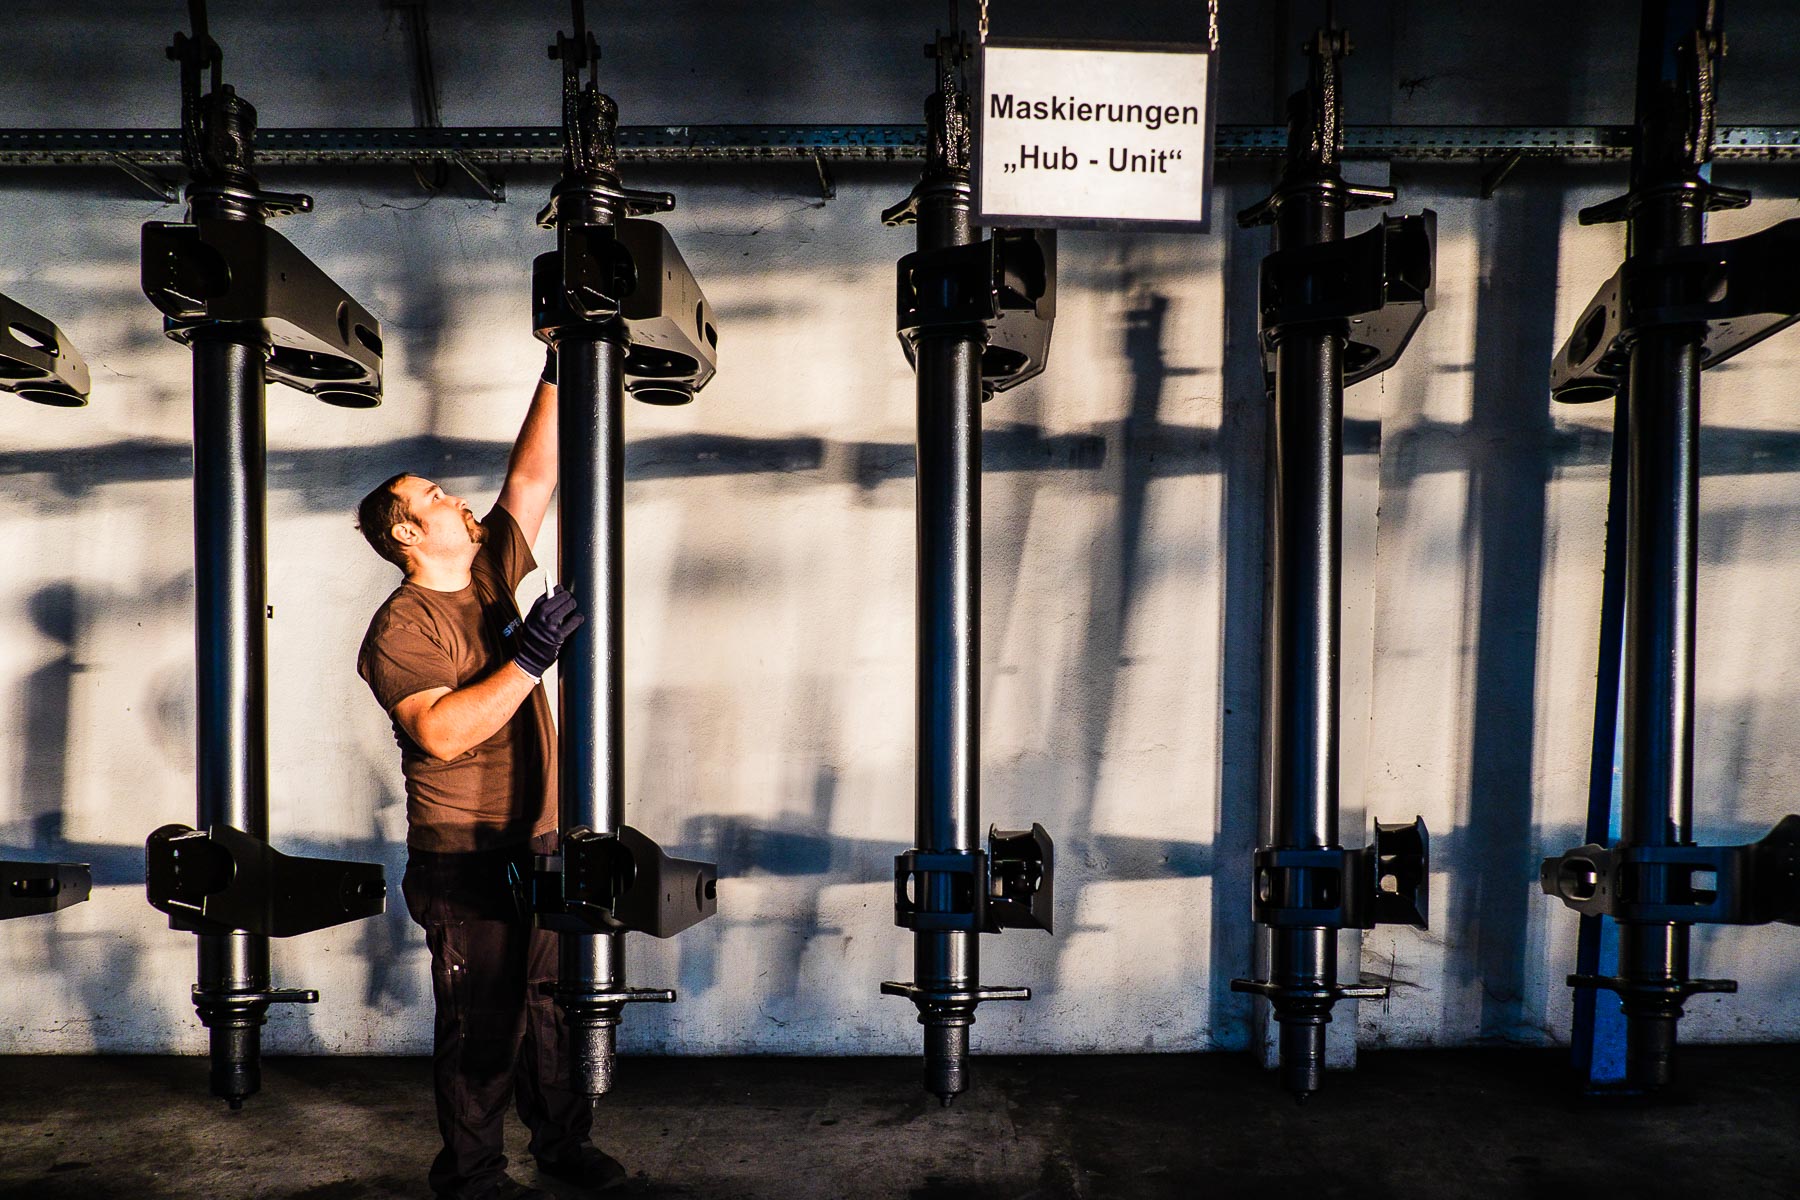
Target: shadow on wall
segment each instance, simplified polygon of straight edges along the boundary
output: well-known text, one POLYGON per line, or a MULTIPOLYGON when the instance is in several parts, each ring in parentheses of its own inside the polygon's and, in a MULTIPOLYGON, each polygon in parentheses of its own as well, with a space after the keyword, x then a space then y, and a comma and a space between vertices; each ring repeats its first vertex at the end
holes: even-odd
MULTIPOLYGON (((61 649, 22 680, 19 691, 25 722, 18 780, 23 819, 0 829, 0 858, 88 863, 95 887, 144 887, 144 839, 150 828, 117 830, 126 841, 72 840, 68 835, 70 732, 75 677, 86 669, 82 656, 96 627, 150 624, 173 615, 184 616, 192 605, 192 574, 184 570, 144 594, 122 594, 59 580, 39 588, 26 602, 26 612, 37 631, 61 649)), ((149 723, 148 743, 163 750, 173 771, 193 773, 192 663, 185 658, 152 672, 139 703, 121 706, 149 723)), ((364 1003, 393 1012, 418 1000, 417 972, 401 970, 407 939, 405 906, 391 903, 386 915, 360 923, 362 957, 368 969, 364 1003)), ((369 766, 369 787, 382 797, 367 835, 345 841, 276 836, 277 849, 292 855, 356 859, 383 863, 395 898, 406 851, 381 833, 381 812, 401 803, 382 771, 369 766)), ((90 1021, 103 1021, 140 982, 133 946, 122 944, 105 950, 105 969, 84 972, 81 986, 90 1021)), ((57 961, 58 937, 46 937, 44 961, 57 961)))
MULTIPOLYGON (((1224 433, 1161 424, 1158 408, 1169 376, 1161 340, 1169 299, 1149 292, 1127 313, 1123 341, 1134 372, 1129 413, 1115 425, 1048 437, 1035 423, 1003 427, 987 440, 987 471, 1100 470, 1118 453, 1118 519, 1088 557, 1091 620, 1076 659, 1095 685, 1062 711, 1052 744, 1081 747, 1049 822, 1068 863, 1094 862, 1108 881, 1213 876, 1213 979, 1240 973, 1247 940, 1247 850, 1254 842, 1254 697, 1260 690, 1259 628, 1260 564, 1233 565, 1260 526, 1260 473, 1238 464, 1260 428, 1261 389, 1246 376, 1228 390, 1224 433), (1226 721, 1241 716, 1236 735, 1222 736, 1219 832, 1215 844, 1094 834, 1090 819, 1097 764, 1114 720, 1117 666, 1130 625, 1148 485, 1156 477, 1218 471, 1227 460, 1225 621, 1238 652, 1223 660, 1226 721)), ((1539 578, 1543 562, 1543 489, 1553 469, 1605 462, 1606 436, 1555 426, 1530 350, 1555 336, 1546 328, 1519 326, 1509 314, 1478 323, 1476 359, 1484 383, 1469 427, 1422 424, 1391 438, 1393 476, 1468 470, 1470 523, 1462 551, 1478 560, 1480 587, 1470 606, 1476 648, 1470 740, 1470 821, 1461 855, 1462 830, 1437 834, 1439 853, 1467 864, 1450 907, 1475 954, 1464 974, 1483 985, 1481 1030, 1493 1038, 1527 1037, 1542 1024, 1523 996, 1537 846, 1530 820, 1539 578)), ((18 774, 26 818, 0 834, 0 853, 18 858, 90 862, 97 887, 142 884, 142 844, 72 841, 64 833, 71 696, 85 630, 134 609, 187 610, 192 579, 184 572, 146 596, 99 596, 65 580, 41 587, 26 603, 33 626, 62 650, 21 681, 26 736, 18 774)), ((820 759, 809 807, 770 821, 735 816, 695 818, 681 832, 680 849, 718 862, 724 877, 810 877, 850 883, 886 882, 901 844, 831 834, 837 769, 820 759)), ((297 493, 311 511, 348 511, 365 486, 397 462, 434 464, 439 474, 497 479, 507 442, 422 436, 371 446, 272 453, 270 487, 297 493)), ((126 440, 91 449, 0 452, 0 475, 43 478, 48 487, 22 497, 43 507, 74 503, 105 483, 188 478, 192 454, 185 443, 126 440)), ((627 469, 638 481, 739 474, 809 475, 827 459, 823 438, 763 439, 689 434, 631 442, 627 469)), ((402 905, 362 925, 360 949, 368 968, 365 1003, 391 1011, 417 1000, 417 981, 403 963, 412 939, 402 905)), ((1800 469, 1800 433, 1708 428, 1707 474, 1787 473, 1800 469)), ((191 675, 185 662, 157 675, 141 709, 171 754, 191 755, 191 675)), ((350 841, 279 840, 284 852, 384 862, 397 896, 405 849, 373 829, 350 841)), ((789 930, 765 977, 797 982, 808 945, 826 930, 815 907, 805 916, 721 919, 789 930)), ((911 446, 867 441, 853 447, 857 483, 868 488, 911 475, 911 446)), ((694 995, 718 983, 717 939, 694 939, 682 947, 679 986, 694 995)), ((1248 1014, 1219 988, 1209 1021, 1215 1045, 1241 1045, 1248 1014)), ((1530 211, 1501 214, 1536 245, 1559 217, 1528 196, 1530 211)), ((1482 313, 1503 311, 1501 291, 1538 295, 1547 266, 1524 282, 1497 272, 1482 313)), ((385 805, 396 805, 385 764, 368 772, 385 805)), ((1082 886, 1069 871, 1061 911, 1075 912, 1082 886)), ((1347 450, 1368 452, 1369 430, 1346 429, 1347 450)), ((1057 938, 1056 979, 1067 969, 1067 938, 1057 938)), ((93 996, 97 1016, 111 997, 93 996)))
MULTIPOLYGON (((94 627, 103 620, 148 619, 191 603, 192 575, 183 571, 144 595, 124 595, 83 587, 70 580, 42 585, 25 603, 34 627, 61 650, 22 680, 19 691, 26 740, 19 760, 18 793, 22 800, 23 819, 0 834, 0 855, 42 860, 88 862, 95 887, 143 883, 142 843, 72 842, 65 834, 69 789, 70 726, 75 677, 86 669, 82 651, 94 627)), ((177 765, 191 770, 192 725, 185 706, 165 704, 167 691, 183 687, 180 669, 153 673, 147 695, 135 706, 126 706, 151 724, 151 743, 189 755, 177 765)))
MULTIPOLYGON (((1228 308, 1224 427, 1214 431, 1162 421, 1168 381, 1186 372, 1167 363, 1168 296, 1136 287, 1128 268, 1110 292, 1131 298, 1120 340, 1133 377, 1123 420, 1052 434, 1034 420, 999 425, 983 438, 987 473, 1069 471, 1116 495, 1116 522, 1092 542, 1084 567, 1090 617, 1071 659, 1089 685, 1071 694, 1045 739, 1060 765, 1053 812, 1043 814, 1069 865, 1088 863, 1086 878, 1067 872, 1062 912, 1076 912, 1085 881, 1212 877, 1212 981, 1242 973, 1249 946, 1248 857, 1255 838, 1261 619, 1261 434, 1264 409, 1252 306, 1228 308), (1224 473, 1219 545, 1224 592, 1218 833, 1212 843, 1095 834, 1092 816, 1100 762, 1120 715, 1118 676, 1142 580, 1148 488, 1159 477, 1224 473)), ((1543 1021, 1524 995, 1537 847, 1565 843, 1532 827, 1533 724, 1547 480, 1557 471, 1606 463, 1608 434, 1556 423, 1546 395, 1544 353, 1560 336, 1540 298, 1554 291, 1561 202, 1553 188, 1504 189, 1484 216, 1486 272, 1476 312, 1473 413, 1468 424, 1420 421, 1387 438, 1384 480, 1405 481, 1436 472, 1467 474, 1467 523, 1457 551, 1476 571, 1466 641, 1474 648, 1467 736, 1467 826, 1435 835, 1440 852, 1464 865, 1453 880, 1454 939, 1472 949, 1457 982, 1479 988, 1483 1037, 1531 1037, 1543 1021)), ((65 835, 72 696, 86 632, 138 609, 187 613, 192 579, 183 573, 144 597, 94 592, 64 580, 41 587, 25 604, 32 625, 59 650, 20 682, 25 734, 19 772, 25 819, 0 833, 0 854, 91 862, 97 886, 140 884, 141 843, 71 842, 65 835)), ((679 851, 716 860, 724 877, 806 877, 861 884, 887 882, 901 844, 836 835, 837 766, 855 752, 827 714, 811 714, 802 727, 835 731, 814 756, 809 803, 774 819, 701 815, 682 828, 679 851)), ((866 492, 913 476, 911 443, 692 433, 633 439, 626 448, 632 484, 723 476, 779 477, 795 487, 842 486, 823 464, 851 463, 849 483, 866 492)), ((369 445, 271 452, 269 485, 314 512, 348 512, 367 487, 401 465, 497 487, 509 441, 424 435, 369 445)), ((47 512, 71 509, 108 483, 187 482, 193 465, 187 442, 127 438, 95 447, 0 452, 15 501, 47 512)), ((1707 476, 1800 471, 1800 433, 1708 426, 1703 439, 1707 476)), ((415 973, 396 970, 411 939, 402 905, 362 927, 370 1006, 404 1005, 417 997, 415 973)), ((158 674, 139 710, 158 727, 156 742, 191 765, 191 663, 158 674)), ((767 975, 796 987, 807 947, 825 928, 816 902, 807 914, 718 920, 787 930, 767 975)), ((373 828, 349 842, 279 841, 283 851, 385 862, 396 898, 405 851, 373 828)), ((719 981, 718 939, 694 939, 681 947, 680 987, 703 992, 719 981)), ((1230 295, 1247 294, 1261 258, 1256 234, 1228 236, 1225 274, 1230 295)), ((1215 986, 1210 1025, 1218 1045, 1242 1044, 1248 1007, 1215 986)), ((1347 423, 1346 452, 1372 452, 1373 423, 1347 423)), ((368 769, 385 808, 398 804, 385 761, 368 769)), ((732 588, 734 577, 683 577, 691 590, 732 588)), ((1021 543, 988 546, 1017 576, 1021 543)), ((1056 979, 1073 968, 1058 937, 1056 979)), ((436 344, 415 351, 429 362, 436 344)))
MULTIPOLYGON (((1255 305, 1226 306, 1219 460, 1223 483, 1217 533, 1220 555, 1221 621, 1217 636, 1219 671, 1217 803, 1209 974, 1214 983, 1210 999, 1209 1025, 1214 1044, 1229 1050, 1249 1047, 1255 1009, 1249 998, 1229 992, 1226 980, 1252 976, 1255 929, 1249 906, 1252 854, 1259 841, 1262 761, 1266 437, 1271 412, 1262 360, 1259 313, 1255 305)), ((1227 295, 1254 295, 1270 242, 1263 228, 1240 229, 1233 220, 1226 228, 1221 272, 1227 295)), ((1254 179, 1220 195, 1220 213, 1233 213, 1260 199, 1263 189, 1254 179)), ((1346 438, 1366 443, 1380 431, 1346 429, 1346 438)))
POLYGON ((1558 343, 1553 307, 1530 302, 1555 292, 1563 205, 1560 191, 1516 186, 1496 194, 1480 211, 1484 229, 1476 318, 1471 419, 1461 439, 1467 458, 1462 555, 1472 565, 1474 594, 1464 598, 1465 644, 1472 647, 1472 678, 1462 691, 1473 700, 1467 717, 1466 832, 1478 850, 1456 858, 1447 910, 1454 922, 1442 935, 1469 951, 1454 958, 1462 992, 1480 989, 1479 1037, 1487 1040, 1539 1042, 1547 1022, 1542 998, 1526 996, 1528 931, 1544 900, 1533 886, 1540 857, 1533 839, 1536 688, 1547 487, 1555 464, 1540 448, 1557 440, 1547 390, 1544 350, 1558 343))
MULTIPOLYGON (((1098 683, 1075 691, 1058 712, 1050 744, 1078 748, 1044 818, 1059 845, 1058 906, 1065 920, 1078 909, 1085 882, 1201 877, 1215 870, 1211 845, 1164 838, 1096 834, 1090 820, 1101 761, 1117 717, 1116 682, 1139 586, 1148 486, 1157 475, 1213 470, 1214 454, 1205 432, 1161 423, 1159 409, 1169 378, 1193 373, 1168 367, 1162 342, 1169 300, 1146 292, 1126 315, 1122 339, 1134 373, 1130 408, 1124 420, 1085 432, 1046 438, 1035 423, 1013 424, 984 436, 984 471, 1028 471, 1028 482, 1041 468, 1101 471, 1116 446, 1121 499, 1116 524, 1095 535, 1089 561, 1091 621, 1074 660, 1081 675, 1098 683)), ((809 691, 791 722, 817 749, 809 804, 771 822, 739 816, 693 818, 681 830, 681 850, 718 862, 722 879, 756 876, 813 877, 849 884, 887 884, 905 844, 831 834, 839 788, 836 761, 848 753, 833 713, 820 711, 826 692, 809 691)), ((754 972, 776 1004, 763 1015, 780 1025, 819 1019, 823 1014, 796 1007, 807 953, 817 937, 841 932, 822 924, 816 897, 807 912, 769 917, 720 914, 720 923, 776 930, 779 949, 762 948, 754 972)), ((911 445, 862 443, 853 457, 857 484, 871 486, 912 475, 914 449, 911 445)), ((693 938, 680 942, 679 987, 695 994, 718 982, 718 938, 693 938)), ((684 716, 667 708, 668 694, 659 692, 648 721, 654 739, 680 742, 684 716)), ((1022 542, 989 539, 985 548, 990 573, 1001 557, 999 575, 1017 577, 1022 542)), ((1065 923, 1054 945, 1054 980, 1075 967, 1067 958, 1070 928, 1065 923)), ((673 1019, 673 1014, 644 1013, 645 1030, 653 1040, 673 1019)), ((649 755, 656 762, 680 759, 680 744, 649 755)))

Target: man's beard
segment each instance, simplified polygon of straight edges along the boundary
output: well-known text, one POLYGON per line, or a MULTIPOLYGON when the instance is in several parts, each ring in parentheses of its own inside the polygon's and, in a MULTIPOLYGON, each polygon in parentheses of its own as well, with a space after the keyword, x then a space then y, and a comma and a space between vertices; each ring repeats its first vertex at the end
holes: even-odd
POLYGON ((465 525, 472 543, 479 546, 484 544, 488 539, 488 531, 484 525, 480 524, 470 510, 464 509, 463 514, 465 525))

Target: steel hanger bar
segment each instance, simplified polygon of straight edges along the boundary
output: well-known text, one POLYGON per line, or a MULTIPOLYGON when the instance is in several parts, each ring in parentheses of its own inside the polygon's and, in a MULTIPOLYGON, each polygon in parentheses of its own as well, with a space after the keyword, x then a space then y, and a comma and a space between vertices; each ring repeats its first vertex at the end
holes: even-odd
MULTIPOLYGON (((280 167, 409 163, 435 155, 487 165, 561 164, 561 129, 553 126, 431 128, 307 128, 258 130, 258 165, 280 167)), ((925 157, 924 125, 842 124, 620 126, 617 137, 620 161, 686 161, 771 159, 914 160, 925 157)), ((1628 161, 1635 136, 1631 126, 1450 126, 1394 125, 1346 127, 1343 158, 1408 161, 1482 160, 1502 156, 1628 161)), ((175 129, 0 129, 0 167, 117 166, 120 155, 143 167, 181 166, 180 133, 175 129)), ((1800 125, 1720 127, 1716 133, 1711 157, 1716 161, 1800 161, 1800 125)), ((1215 146, 1220 158, 1275 158, 1285 152, 1286 130, 1279 126, 1220 125, 1215 146)))

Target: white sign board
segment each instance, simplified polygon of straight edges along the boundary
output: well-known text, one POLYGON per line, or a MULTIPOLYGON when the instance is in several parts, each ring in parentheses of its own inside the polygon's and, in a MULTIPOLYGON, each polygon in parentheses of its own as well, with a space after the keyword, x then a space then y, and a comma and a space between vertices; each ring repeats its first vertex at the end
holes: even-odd
POLYGON ((1147 225, 1205 231, 1211 178, 1215 60, 1205 46, 1053 43, 990 41, 982 49, 976 130, 976 214, 981 224, 1107 228, 1147 225))

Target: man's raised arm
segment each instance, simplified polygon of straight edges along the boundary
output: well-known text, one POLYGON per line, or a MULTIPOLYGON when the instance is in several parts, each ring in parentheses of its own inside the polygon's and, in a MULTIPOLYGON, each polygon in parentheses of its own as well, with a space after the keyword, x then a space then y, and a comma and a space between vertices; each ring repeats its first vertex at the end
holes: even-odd
POLYGON ((455 689, 444 687, 430 688, 405 697, 392 707, 392 714, 413 741, 429 756, 446 762, 485 742, 506 724, 560 654, 566 640, 585 620, 573 596, 559 586, 534 604, 529 614, 518 622, 512 657, 482 679, 455 689))
POLYGON ((556 352, 553 347, 547 353, 544 377, 540 379, 510 456, 505 480, 499 496, 499 503, 517 522, 528 544, 535 542, 558 479, 558 452, 557 387, 555 381, 556 352))

